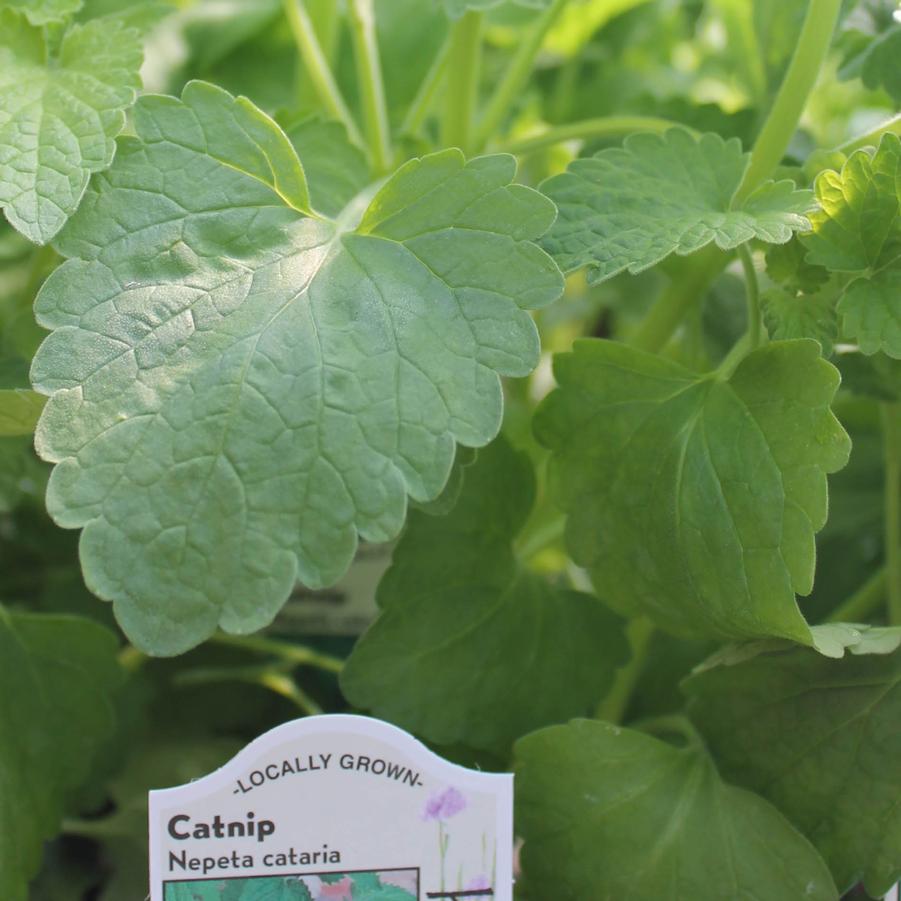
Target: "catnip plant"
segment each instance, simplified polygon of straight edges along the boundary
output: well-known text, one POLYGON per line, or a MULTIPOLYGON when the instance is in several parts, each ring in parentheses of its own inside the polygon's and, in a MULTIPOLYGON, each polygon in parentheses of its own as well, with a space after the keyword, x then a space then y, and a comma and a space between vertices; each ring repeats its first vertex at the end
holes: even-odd
POLYGON ((294 716, 351 709, 393 722, 465 765, 515 771, 522 900, 821 901, 883 895, 901 876, 901 73, 901 14, 887 0, 176 0, 0 0, 0 458, 0 896, 6 901, 118 901, 146 894, 146 792, 209 772, 255 735, 294 716), (372 545, 390 553, 368 629, 353 641, 311 635, 285 614, 301 593, 340 585, 372 545))

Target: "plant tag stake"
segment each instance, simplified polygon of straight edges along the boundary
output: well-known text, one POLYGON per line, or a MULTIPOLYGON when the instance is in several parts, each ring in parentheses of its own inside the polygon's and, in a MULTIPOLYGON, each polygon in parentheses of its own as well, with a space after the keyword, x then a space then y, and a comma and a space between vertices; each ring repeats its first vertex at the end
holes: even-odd
POLYGON ((405 901, 489 899, 512 901, 512 775, 480 773, 446 762, 404 731, 372 718, 329 714, 288 722, 255 740, 219 770, 188 785, 149 792, 151 901, 405 901))

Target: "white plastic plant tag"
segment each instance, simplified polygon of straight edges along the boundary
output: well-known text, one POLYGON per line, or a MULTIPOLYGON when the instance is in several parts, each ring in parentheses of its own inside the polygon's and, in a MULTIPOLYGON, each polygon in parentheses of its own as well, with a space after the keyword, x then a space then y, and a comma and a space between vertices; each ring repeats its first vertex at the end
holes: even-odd
POLYGON ((255 740, 219 770, 188 785, 149 792, 151 901, 405 901, 489 899, 512 901, 513 775, 484 774, 446 762, 404 731, 377 720, 359 716, 333 715, 306 718, 282 725, 255 740))
POLYGON ((895 885, 884 897, 884 901, 899 901, 899 885, 895 885))

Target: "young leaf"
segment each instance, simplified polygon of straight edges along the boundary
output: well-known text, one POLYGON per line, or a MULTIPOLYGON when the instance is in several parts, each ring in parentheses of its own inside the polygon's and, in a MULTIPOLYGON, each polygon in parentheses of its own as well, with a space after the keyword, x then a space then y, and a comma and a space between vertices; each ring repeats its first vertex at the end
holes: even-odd
POLYGON ((489 442, 499 427, 502 403, 498 374, 525 375, 537 362, 539 338, 525 307, 539 307, 560 295, 563 280, 551 259, 532 242, 554 218, 553 206, 536 191, 511 183, 516 163, 506 154, 466 161, 453 149, 408 162, 389 179, 364 210, 356 203, 336 222, 311 213, 304 170, 283 131, 250 103, 204 83, 191 83, 180 99, 145 95, 134 108, 137 137, 123 139, 112 170, 95 179, 81 209, 57 242, 69 259, 49 278, 37 300, 38 319, 53 332, 38 351, 31 374, 37 390, 52 395, 37 429, 36 444, 44 458, 57 463, 48 491, 48 506, 59 525, 86 528, 79 547, 87 584, 99 596, 113 600, 120 623, 136 645, 157 654, 178 654, 221 628, 249 632, 269 623, 299 578, 313 588, 336 582, 353 558, 357 540, 389 541, 403 526, 407 496, 426 501, 440 493, 452 465, 455 440, 474 447, 489 442))
POLYGON ((901 734, 897 726, 901 712, 901 629, 881 630, 878 636, 867 636, 842 659, 828 659, 806 649, 795 648, 761 653, 732 665, 715 666, 688 679, 684 687, 690 699, 690 714, 708 740, 725 777, 762 793, 811 839, 829 864, 839 888, 845 891, 862 878, 870 896, 881 897, 901 877, 901 734))
POLYGON ((117 642, 109 630, 76 617, 10 613, 0 605, 0 780, 3 786, 3 800, 0 806, 0 895, 6 901, 24 901, 28 896, 27 883, 37 870, 43 842, 57 831, 67 794, 86 777, 96 746, 112 732, 113 716, 110 695, 120 685, 120 671, 116 660, 117 642))
POLYGON ((64 33, 58 52, 49 57, 44 32, 12 9, 0 9, 0 167, 0 202, 10 223, 30 240, 42 244, 51 240, 78 206, 91 174, 107 167, 113 158, 115 138, 125 124, 124 110, 131 106, 140 83, 138 71, 143 57, 138 32, 115 22, 96 21, 71 27, 64 33))
POLYGON ((516 747, 517 825, 525 841, 522 853, 524 879, 531 896, 568 901, 603 898, 630 901, 658 898, 676 901, 719 901, 742 898, 772 901, 835 901, 837 894, 826 866, 809 842, 769 803, 753 793, 723 783, 704 749, 694 744, 678 748, 645 734, 597 721, 584 720, 541 730, 518 741, 516 747))
POLYGON ((551 474, 556 495, 568 514, 567 543, 575 561, 589 568, 602 597, 622 611, 642 611, 673 632, 718 637, 779 636, 810 644, 810 631, 796 604, 795 593, 806 594, 812 589, 815 557, 814 536, 827 519, 826 474, 840 469, 847 461, 851 442, 828 407, 839 383, 837 370, 822 359, 814 341, 773 342, 747 356, 727 381, 716 374, 698 375, 675 363, 610 341, 577 340, 573 352, 555 357, 555 373, 560 387, 547 398, 535 416, 536 437, 553 451, 551 474))
POLYGON ((620 621, 592 596, 548 584, 546 579, 517 565, 511 544, 534 503, 534 476, 528 459, 500 438, 479 453, 477 461, 466 469, 462 492, 452 512, 441 518, 414 511, 377 594, 383 613, 356 646, 341 675, 341 686, 350 702, 441 744, 460 742, 476 748, 506 750, 515 738, 535 728, 589 712, 609 687, 614 671, 628 656, 620 621))
POLYGON ((815 189, 821 209, 810 216, 813 232, 802 239, 809 249, 807 260, 837 272, 849 273, 853 276, 838 304, 843 334, 858 341, 861 351, 869 355, 881 350, 895 359, 901 359, 901 204, 901 139, 893 134, 885 134, 873 156, 862 150, 852 154, 839 173, 827 169, 817 178, 815 189))
POLYGON ((811 192, 796 190, 792 181, 766 182, 735 209, 731 201, 748 165, 749 154, 743 154, 738 140, 725 141, 716 134, 705 134, 697 138, 679 127, 662 134, 635 134, 626 139, 623 147, 603 150, 591 158, 576 159, 566 172, 548 179, 541 188, 558 206, 559 217, 542 243, 566 273, 587 265, 589 282, 596 283, 626 270, 634 274, 654 265, 672 253, 688 255, 713 242, 722 249, 731 249, 753 238, 773 243, 787 242, 794 231, 810 227, 805 214, 811 207, 811 192))

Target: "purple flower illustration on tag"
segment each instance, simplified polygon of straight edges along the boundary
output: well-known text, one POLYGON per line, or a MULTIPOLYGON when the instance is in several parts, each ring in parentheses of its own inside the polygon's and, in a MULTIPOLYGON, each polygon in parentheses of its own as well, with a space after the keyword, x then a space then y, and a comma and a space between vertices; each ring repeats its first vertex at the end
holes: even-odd
POLYGON ((467 805, 466 799, 460 791, 453 787, 449 787, 442 792, 432 795, 427 801, 423 815, 423 820, 447 820, 465 809, 467 805))
POLYGON ((428 800, 421 818, 426 821, 433 820, 438 821, 438 828, 439 852, 441 864, 441 891, 445 890, 445 868, 446 858, 450 837, 445 830, 445 822, 465 809, 467 805, 466 797, 457 789, 453 787, 449 787, 431 796, 428 800))

